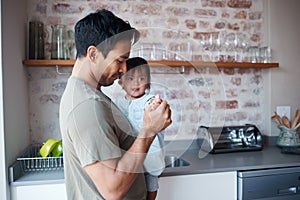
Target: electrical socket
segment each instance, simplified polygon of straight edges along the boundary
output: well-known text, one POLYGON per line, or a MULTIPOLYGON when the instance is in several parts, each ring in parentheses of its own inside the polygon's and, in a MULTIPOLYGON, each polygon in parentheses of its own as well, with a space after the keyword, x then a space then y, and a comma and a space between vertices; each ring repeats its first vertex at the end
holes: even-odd
POLYGON ((277 106, 276 109, 277 114, 281 117, 285 116, 289 119, 291 119, 291 106, 277 106))

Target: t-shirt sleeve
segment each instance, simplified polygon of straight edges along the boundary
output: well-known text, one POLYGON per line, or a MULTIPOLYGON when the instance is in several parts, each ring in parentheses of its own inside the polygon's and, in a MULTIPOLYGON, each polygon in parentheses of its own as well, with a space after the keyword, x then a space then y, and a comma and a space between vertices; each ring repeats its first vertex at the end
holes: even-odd
POLYGON ((90 100, 80 104, 74 111, 70 119, 72 120, 70 128, 74 129, 69 132, 73 134, 69 136, 71 137, 75 151, 78 157, 82 167, 93 163, 99 160, 106 160, 121 157, 122 154, 119 146, 119 142, 118 137, 115 130, 116 130, 115 123, 112 116, 112 111, 107 104, 99 102, 90 100))

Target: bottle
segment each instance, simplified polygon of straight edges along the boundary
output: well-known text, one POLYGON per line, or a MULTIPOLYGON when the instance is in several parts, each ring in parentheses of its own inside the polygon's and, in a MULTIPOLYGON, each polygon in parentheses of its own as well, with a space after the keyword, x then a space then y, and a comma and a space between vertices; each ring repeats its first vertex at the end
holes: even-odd
POLYGON ((44 59, 44 25, 42 22, 38 21, 30 21, 29 24, 29 59, 44 59))

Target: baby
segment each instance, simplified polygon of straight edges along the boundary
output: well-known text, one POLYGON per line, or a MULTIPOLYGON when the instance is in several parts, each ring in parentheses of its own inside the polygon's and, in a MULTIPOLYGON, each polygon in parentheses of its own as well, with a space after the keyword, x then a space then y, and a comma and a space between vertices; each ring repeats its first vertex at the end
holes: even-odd
MULTIPOLYGON (((124 114, 129 120, 133 128, 135 134, 137 135, 139 131, 143 124, 143 116, 145 107, 150 104, 150 105, 155 106, 161 102, 159 95, 154 96, 149 94, 148 92, 150 89, 150 69, 148 64, 146 60, 142 58, 138 57, 127 59, 126 64, 127 68, 127 72, 120 77, 119 83, 122 87, 126 93, 125 97, 120 98, 116 100, 116 104, 124 114)), ((151 146, 145 159, 144 164, 145 176, 147 188, 147 200, 153 200, 156 198, 158 187, 158 176, 161 174, 165 167, 165 160, 164 162, 165 153, 163 148, 164 146, 164 136, 162 132, 158 133, 151 146)))

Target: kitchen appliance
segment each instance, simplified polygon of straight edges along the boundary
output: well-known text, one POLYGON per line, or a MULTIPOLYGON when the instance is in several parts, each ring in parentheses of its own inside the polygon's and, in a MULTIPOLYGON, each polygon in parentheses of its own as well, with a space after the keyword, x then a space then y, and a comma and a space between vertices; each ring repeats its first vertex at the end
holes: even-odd
POLYGON ((300 167, 289 167, 287 168, 282 168, 268 169, 256 170, 238 171, 237 175, 238 179, 238 200, 249 200, 253 199, 258 200, 300 200, 300 167))
POLYGON ((244 151, 263 150, 263 140, 262 135, 258 128, 254 125, 250 124, 245 124, 247 125, 236 126, 210 127, 200 126, 197 131, 199 144, 200 146, 200 151, 212 153, 220 153, 231 152, 244 151))

